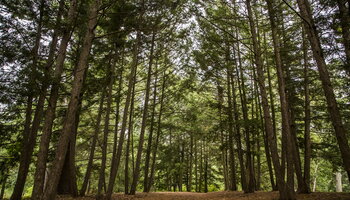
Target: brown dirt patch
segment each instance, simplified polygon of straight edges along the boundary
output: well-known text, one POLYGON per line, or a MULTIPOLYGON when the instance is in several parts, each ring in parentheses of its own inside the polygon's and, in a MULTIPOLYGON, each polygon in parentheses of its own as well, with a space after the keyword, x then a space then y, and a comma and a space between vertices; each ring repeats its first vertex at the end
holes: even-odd
MULTIPOLYGON (((126 195, 117 193, 113 195, 113 200, 274 200, 278 199, 278 192, 257 192, 250 194, 245 194, 242 192, 230 192, 224 191, 222 192, 199 193, 187 192, 162 192, 142 193, 138 193, 134 196, 126 195)), ((317 193, 305 194, 298 194, 297 197, 298 200, 350 200, 350 193, 325 193, 315 192, 317 193)), ((88 196, 83 198, 77 198, 74 200, 91 200, 95 198, 92 196, 88 196)), ((68 197, 59 197, 56 199, 63 200, 69 200, 74 198, 68 197)))

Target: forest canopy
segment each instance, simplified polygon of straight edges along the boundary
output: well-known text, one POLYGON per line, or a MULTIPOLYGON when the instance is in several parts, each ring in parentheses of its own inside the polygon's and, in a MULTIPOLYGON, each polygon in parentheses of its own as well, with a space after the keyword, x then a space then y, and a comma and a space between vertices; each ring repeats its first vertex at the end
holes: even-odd
POLYGON ((297 199, 298 195, 316 192, 350 192, 350 0, 49 0, 7 0, 0 2, 0 199, 19 200, 23 198, 50 200, 62 195, 77 197, 91 196, 97 199, 113 199, 116 193, 127 194, 171 191, 204 193, 218 191, 242 191, 248 194, 258 191, 277 191, 280 199, 297 199))

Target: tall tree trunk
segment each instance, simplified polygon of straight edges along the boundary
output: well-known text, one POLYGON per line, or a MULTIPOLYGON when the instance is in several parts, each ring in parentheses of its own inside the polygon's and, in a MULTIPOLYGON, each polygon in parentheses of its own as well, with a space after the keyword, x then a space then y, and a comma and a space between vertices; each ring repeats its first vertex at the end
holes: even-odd
MULTIPOLYGON (((118 138, 118 134, 119 128, 118 130, 119 125, 120 105, 122 94, 121 94, 123 87, 123 79, 124 61, 124 46, 122 56, 121 66, 119 70, 118 87, 116 99, 116 111, 115 116, 116 114, 115 125, 114 134, 113 147, 112 160, 116 159, 117 148, 118 138)), ((112 165, 111 168, 110 170, 112 170, 112 165)))
POLYGON ((188 190, 186 191, 191 192, 192 190, 192 174, 193 158, 193 137, 194 136, 190 135, 190 151, 189 156, 188 160, 189 158, 188 174, 188 190))
POLYGON ((150 160, 152 145, 154 125, 155 113, 156 104, 157 90, 157 78, 158 80, 157 71, 157 64, 156 62, 155 69, 155 76, 153 94, 153 100, 152 105, 153 103, 151 118, 149 134, 148 138, 148 142, 147 146, 145 163, 144 180, 144 192, 149 192, 148 188, 149 182, 149 171, 150 165, 149 167, 150 161, 150 160))
MULTIPOLYGON (((273 133, 275 138, 277 137, 276 128, 276 121, 275 110, 274 95, 272 89, 272 81, 270 69, 268 66, 266 70, 267 72, 268 83, 269 97, 271 108, 271 113, 273 128, 273 133)), ((266 156, 268 164, 269 172, 270 176, 270 180, 273 192, 278 190, 274 180, 275 180, 274 177, 272 168, 271 157, 270 149, 267 147, 269 147, 267 134, 265 133, 264 139, 265 151, 266 156)), ((267 46, 266 33, 264 33, 264 51, 267 52, 267 46)), ((268 56, 266 56, 266 65, 269 66, 269 63, 268 56)))
MULTIPOLYGON (((126 148, 125 157, 125 169, 124 167, 125 181, 124 186, 125 188, 124 193, 127 194, 129 193, 129 170, 130 166, 129 162, 130 154, 130 146, 131 140, 133 136, 133 126, 134 120, 133 122, 134 112, 134 107, 135 89, 135 84, 133 86, 132 93, 130 109, 129 120, 128 131, 126 148)), ((132 162, 132 173, 134 173, 134 165, 132 162)), ((136 73, 134 76, 135 83, 136 83, 136 73)), ((133 155, 133 152, 132 153, 133 155)))
POLYGON ((285 81, 283 72, 283 68, 282 63, 280 51, 281 50, 280 41, 277 30, 278 27, 275 21, 276 19, 276 13, 274 9, 274 4, 273 0, 267 0, 269 18, 272 32, 273 45, 274 49, 275 61, 277 73, 280 99, 281 106, 282 120, 282 129, 283 137, 285 137, 288 142, 286 144, 287 173, 287 184, 286 190, 288 199, 295 199, 294 186, 294 171, 293 156, 296 157, 296 150, 293 151, 293 145, 294 145, 292 141, 294 141, 291 134, 290 118, 290 114, 288 109, 289 105, 287 98, 285 81))
MULTIPOLYGON (((233 72, 232 71, 231 76, 232 93, 233 105, 233 109, 235 125, 235 136, 238 153, 238 157, 240 166, 241 179, 242 189, 244 189, 246 184, 246 178, 244 162, 242 145, 240 128, 239 119, 239 113, 237 103, 237 99, 235 85, 235 81, 233 76, 233 72)), ((236 66, 238 88, 240 88, 239 79, 237 68, 236 66)), ((242 94, 241 89, 240 90, 240 95, 242 94)), ((236 52, 239 54, 240 54, 240 52, 236 52)), ((237 66, 237 63, 234 64, 237 66)))
POLYGON ((258 43, 256 31, 251 9, 251 5, 250 0, 246 0, 251 34, 252 34, 253 48, 255 60, 257 71, 258 76, 257 77, 260 90, 260 94, 262 99, 263 110, 265 122, 265 126, 266 132, 268 136, 271 154, 272 154, 272 159, 273 163, 279 191, 280 195, 280 199, 294 199, 293 193, 286 191, 286 184, 284 181, 283 174, 281 174, 281 168, 279 160, 276 137, 274 137, 273 130, 273 126, 270 114, 270 110, 266 91, 264 74, 263 70, 263 66, 261 58, 261 50, 258 43))
POLYGON ((304 177, 303 177, 308 191, 311 192, 310 187, 310 174, 311 152, 311 146, 310 127, 311 119, 310 114, 311 116, 310 105, 310 101, 309 80, 309 73, 308 54, 307 43, 305 33, 305 29, 303 25, 303 32, 302 30, 303 38, 303 42, 302 46, 303 50, 304 78, 304 109, 305 114, 304 119, 304 144, 305 148, 304 153, 304 177))
POLYGON ((233 191, 237 190, 236 181, 236 172, 235 165, 234 148, 233 139, 234 135, 233 131, 233 123, 232 104, 230 76, 231 71, 228 66, 227 69, 227 82, 228 108, 228 125, 229 131, 228 129, 229 135, 229 139, 228 143, 229 147, 229 151, 230 171, 229 169, 230 175, 230 180, 231 184, 229 186, 229 190, 233 191))
POLYGON ((150 191, 151 187, 153 184, 154 177, 156 165, 156 155, 158 147, 160 135, 161 133, 161 123, 163 111, 164 103, 165 92, 166 80, 166 76, 164 71, 163 80, 161 91, 160 105, 158 117, 157 128, 156 140, 153 149, 152 156, 152 160, 150 177, 149 184, 147 190, 150 191))
POLYGON ((149 62, 147 79, 146 88, 145 98, 144 102, 142 119, 141 126, 141 130, 139 140, 137 155, 136 160, 135 169, 133 177, 133 180, 130 191, 129 195, 135 195, 139 177, 140 172, 142 151, 143 151, 144 136, 147 124, 148 112, 149 99, 151 88, 150 86, 152 74, 153 58, 154 47, 155 39, 155 32, 153 32, 151 45, 151 49, 149 62))
MULTIPOLYGON (((244 121, 248 121, 247 106, 245 83, 242 66, 242 62, 239 44, 237 43, 238 66, 236 69, 237 78, 239 93, 240 98, 241 102, 241 107, 244 121)), ((241 171, 241 180, 242 188, 244 191, 247 186, 247 180, 244 163, 243 156, 243 151, 242 147, 238 148, 242 150, 241 154, 239 151, 238 153, 242 155, 239 155, 241 171)), ((245 132, 249 132, 249 128, 247 124, 244 124, 244 130, 245 132)), ((237 135, 237 143, 242 143, 241 140, 240 135, 237 135)), ((238 147, 242 145, 240 144, 239 145, 238 147)), ((238 31, 236 34, 238 35, 238 31)))
POLYGON ((344 168, 348 175, 348 178, 350 178, 350 148, 348 142, 347 136, 347 132, 343 125, 342 118, 340 112, 334 93, 333 87, 330 78, 326 63, 323 55, 323 51, 321 45, 317 29, 313 20, 312 14, 309 2, 306 0, 297 0, 298 4, 308 37, 310 43, 314 58, 316 62, 319 73, 320 78, 325 95, 327 104, 328 111, 334 128, 335 129, 335 133, 340 150, 343 161, 344 168))
POLYGON ((199 192, 198 187, 198 158, 197 145, 197 141, 196 138, 194 142, 195 156, 194 154, 195 158, 195 192, 199 192))
MULTIPOLYGON (((205 159, 204 175, 204 192, 207 193, 208 191, 208 175, 209 177, 208 172, 209 174, 208 169, 209 171, 208 167, 209 169, 208 164, 208 150, 205 150, 205 154, 204 161, 205 159)), ((208 148, 208 144, 206 144, 204 148, 206 149, 208 148)), ((206 141, 207 143, 207 140, 206 141)))
MULTIPOLYGON (((13 200, 21 199, 25 184, 33 151, 35 144, 36 135, 36 131, 32 131, 31 124, 32 110, 34 95, 31 90, 36 87, 34 85, 36 84, 35 75, 37 73, 38 63, 39 49, 42 32, 43 21, 45 2, 44 0, 41 0, 39 7, 39 15, 34 46, 31 52, 32 54, 32 62, 30 70, 28 91, 25 120, 24 126, 22 146, 17 177, 13 192, 10 199, 13 200)), ((35 119, 34 117, 33 124, 41 123, 39 118, 41 113, 40 105, 36 107, 40 109, 36 110, 35 115, 35 119)))
POLYGON ((95 123, 94 133, 92 137, 92 140, 90 150, 89 158, 86 171, 85 174, 84 179, 80 192, 80 196, 84 196, 89 182, 91 173, 92 171, 94 155, 99 133, 100 132, 101 120, 103 110, 103 106, 105 95, 105 90, 103 90, 101 95, 99 107, 98 112, 95 123))
POLYGON ((78 109, 79 98, 84 80, 84 75, 88 68, 88 59, 94 36, 94 30, 97 24, 97 20, 98 10, 100 2, 99 0, 94 0, 89 9, 89 17, 87 31, 84 38, 84 42, 82 48, 72 86, 71 97, 68 107, 67 112, 63 126, 62 132, 58 143, 58 147, 56 151, 56 156, 54 160, 52 169, 49 177, 50 183, 49 181, 42 197, 42 199, 49 200, 54 199, 55 197, 60 174, 61 174, 68 145, 71 132, 75 122, 76 113, 78 109))
MULTIPOLYGON (((288 107, 290 117, 289 122, 290 120, 289 126, 290 124, 291 141, 287 144, 291 144, 294 160, 295 172, 297 180, 298 190, 297 188, 298 193, 309 193, 305 182, 304 182, 302 169, 301 164, 300 153, 298 145, 297 136, 297 126, 295 117, 296 111, 295 102, 297 102, 296 88, 293 85, 290 69, 290 65, 288 62, 287 52, 288 53, 287 39, 283 20, 282 21, 282 35, 283 41, 281 49, 283 49, 280 56, 286 59, 281 59, 286 62, 282 62, 282 69, 284 70, 286 78, 285 77, 285 82, 287 94, 288 107)), ((283 13, 280 14, 283 15, 283 13)))
POLYGON ((122 61, 121 66, 119 70, 118 77, 119 75, 118 82, 118 87, 115 101, 116 101, 115 126, 114 131, 113 146, 112 159, 115 159, 117 150, 118 137, 118 133, 119 129, 118 130, 119 124, 120 106, 121 99, 122 95, 121 93, 123 88, 123 79, 124 61, 124 50, 123 48, 122 61))
MULTIPOLYGON (((225 188, 224 189, 225 191, 228 190, 229 183, 226 165, 226 151, 225 138, 224 131, 221 125, 220 126, 220 139, 222 148, 221 149, 221 159, 223 170, 223 175, 225 188)), ((223 101, 224 96, 223 91, 224 90, 220 83, 218 79, 217 84, 218 96, 218 100, 219 120, 220 124, 223 124, 222 115, 223 101)), ((193 137, 191 134, 191 151, 192 149, 193 137)), ((192 150, 191 153, 192 155, 192 150)), ((242 179, 242 176, 241 177, 242 179)))
POLYGON ((101 199, 102 197, 102 188, 105 183, 105 172, 107 156, 107 144, 109 129, 110 114, 112 101, 112 88, 113 90, 115 63, 116 63, 115 58, 110 58, 113 59, 113 60, 109 67, 107 78, 108 82, 107 101, 105 118, 104 125, 104 130, 102 146, 102 151, 101 166, 99 176, 98 185, 98 189, 96 199, 101 199))
POLYGON ((134 77, 136 73, 138 62, 138 56, 141 33, 138 30, 136 40, 133 49, 133 60, 131 66, 130 73, 128 79, 128 89, 123 113, 123 117, 120 135, 118 143, 118 147, 115 159, 113 159, 111 165, 111 169, 108 186, 106 196, 106 200, 110 200, 113 192, 114 184, 117 173, 119 167, 120 161, 122 154, 123 144, 124 142, 126 129, 129 110, 129 106, 131 101, 132 90, 135 83, 135 81, 134 77))
POLYGON ((44 181, 45 177, 46 165, 48 155, 48 151, 52 130, 53 121, 54 121, 57 102, 59 96, 58 91, 59 93, 60 82, 63 69, 67 46, 70 39, 74 21, 73 21, 76 11, 77 4, 76 0, 71 0, 67 18, 69 20, 67 26, 63 30, 63 34, 58 53, 56 61, 56 65, 53 74, 53 78, 48 105, 47 109, 45 113, 45 118, 42 132, 42 135, 40 139, 40 143, 34 179, 34 183, 32 195, 32 199, 39 199, 44 189, 44 181))

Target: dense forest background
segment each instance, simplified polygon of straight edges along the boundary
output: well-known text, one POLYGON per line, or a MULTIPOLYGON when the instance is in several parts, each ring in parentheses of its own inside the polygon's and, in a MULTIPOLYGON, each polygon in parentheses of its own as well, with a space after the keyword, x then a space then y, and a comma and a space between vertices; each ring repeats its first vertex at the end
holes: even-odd
POLYGON ((57 194, 68 194, 74 196, 94 195, 98 199, 110 199, 113 193, 123 192, 132 195, 136 192, 163 191, 181 191, 204 192, 228 190, 249 192, 278 190, 282 199, 295 199, 295 193, 326 192, 350 192, 350 150, 349 146, 350 108, 350 1, 344 0, 107 0, 4 0, 0 5, 0 198, 19 199, 30 196, 34 199, 54 199, 57 194))

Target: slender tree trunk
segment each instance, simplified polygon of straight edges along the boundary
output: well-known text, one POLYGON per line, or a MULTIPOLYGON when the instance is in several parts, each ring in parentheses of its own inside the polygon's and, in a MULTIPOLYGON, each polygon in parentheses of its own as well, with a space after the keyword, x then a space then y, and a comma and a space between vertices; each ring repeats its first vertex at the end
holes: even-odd
POLYGON ((192 190, 192 174, 193 158, 193 137, 194 136, 190 135, 190 151, 189 156, 188 160, 189 158, 188 175, 188 190, 186 191, 191 192, 192 190))
MULTIPOLYGON (((220 137, 222 149, 221 150, 221 158, 223 169, 223 173, 225 189, 223 190, 228 190, 229 186, 228 188, 229 183, 228 182, 228 178, 226 164, 226 158, 225 154, 226 150, 225 139, 224 132, 222 126, 220 126, 220 137)), ((223 88, 220 86, 219 79, 217 84, 218 94, 218 100, 219 120, 220 124, 223 124, 222 115, 223 101, 223 88)), ((193 137, 193 136, 191 136, 191 147, 192 149, 193 137)))
POLYGON ((199 192, 198 181, 198 159, 197 144, 197 140, 194 141, 195 151, 195 191, 198 192, 199 192))
POLYGON ((136 73, 138 62, 138 56, 141 33, 138 30, 137 35, 137 37, 134 45, 133 54, 133 61, 128 79, 128 88, 123 114, 123 118, 122 122, 121 131, 118 143, 118 147, 115 159, 113 159, 111 165, 111 169, 108 187, 106 195, 106 200, 110 200, 113 191, 114 185, 115 180, 119 166, 122 153, 123 146, 127 123, 130 101, 132 93, 132 89, 135 83, 134 77, 136 73))
POLYGON ((111 65, 109 68, 107 77, 108 82, 107 101, 105 118, 104 125, 104 130, 102 146, 102 151, 101 166, 99 175, 98 188, 96 199, 101 199, 102 197, 102 192, 103 184, 105 184, 105 173, 107 157, 107 144, 109 129, 110 114, 112 101, 112 92, 114 80, 114 72, 115 64, 115 60, 112 58, 114 61, 112 61, 111 65))
POLYGON ((348 178, 350 178, 350 148, 348 142, 347 136, 347 132, 343 125, 342 118, 340 112, 334 93, 333 87, 331 82, 330 77, 324 57, 317 29, 314 23, 310 6, 309 2, 306 0, 298 0, 298 5, 302 16, 304 20, 305 27, 311 47, 315 61, 316 61, 319 74, 323 89, 325 94, 327 105, 328 110, 335 132, 341 154, 343 161, 344 168, 348 175, 348 178))
MULTIPOLYGON (((209 171, 208 167, 209 169, 208 164, 208 151, 209 150, 205 151, 205 156, 204 161, 205 159, 204 175, 204 192, 207 193, 208 191, 208 169, 209 171)), ((204 148, 206 149, 208 148, 208 144, 206 144, 204 148)))
POLYGON ((45 118, 43 128, 42 135, 40 139, 40 143, 38 155, 38 160, 36 165, 36 169, 34 179, 34 185, 32 195, 32 199, 39 199, 44 189, 44 181, 45 177, 46 165, 48 155, 48 151, 52 130, 53 121, 55 117, 56 106, 59 94, 58 95, 60 85, 61 75, 63 71, 63 67, 66 54, 66 50, 71 36, 71 32, 73 27, 73 20, 76 12, 76 8, 77 4, 76 0, 72 0, 70 3, 70 7, 68 13, 67 19, 69 20, 68 24, 63 30, 63 34, 58 53, 57 57, 56 62, 50 94, 48 102, 48 106, 45 114, 45 118))
MULTIPOLYGON (((247 106, 245 83, 242 66, 242 62, 239 43, 237 45, 238 64, 238 68, 236 68, 237 80, 238 84, 239 94, 241 102, 241 107, 244 121, 248 121, 247 106)), ((242 155, 239 155, 241 171, 241 180, 242 188, 244 191, 247 186, 247 180, 244 163, 243 154, 243 150, 241 146, 242 142, 241 141, 241 136, 237 134, 237 144, 239 149, 241 149, 241 153, 237 152, 242 155)), ((249 128, 246 123, 245 125, 244 123, 244 130, 245 132, 249 132, 249 128)))
POLYGON ((282 128, 283 128, 282 132, 284 136, 289 142, 286 143, 286 148, 287 170, 287 186, 286 190, 288 199, 295 199, 294 188, 294 171, 293 156, 296 157, 296 153, 295 148, 293 152, 293 145, 294 145, 292 141, 294 141, 292 137, 290 122, 291 122, 290 118, 290 114, 288 110, 289 106, 287 99, 286 88, 281 57, 280 50, 280 40, 278 36, 277 24, 275 23, 276 13, 274 9, 274 4, 273 0, 267 0, 268 10, 270 22, 272 33, 273 44, 274 50, 275 60, 277 72, 280 100, 281 105, 282 121, 282 128))
MULTIPOLYGON (((129 170, 130 166, 129 162, 130 154, 130 147, 131 139, 133 135, 133 126, 134 108, 135 89, 135 84, 133 86, 132 93, 129 118, 128 132, 126 148, 125 157, 125 167, 124 171, 125 177, 125 189, 124 193, 127 194, 129 193, 129 175, 130 177, 129 170)), ((136 73, 134 76, 135 83, 136 83, 136 73)), ((132 174, 134 171, 135 170, 132 170, 132 174)), ((133 164, 132 162, 132 166, 133 168, 133 164)))
POLYGON ((309 68, 308 59, 308 52, 305 33, 305 29, 303 26, 303 32, 302 30, 303 38, 303 48, 304 80, 304 103, 304 110, 305 114, 304 119, 304 144, 305 148, 304 153, 304 177, 303 177, 306 184, 307 189, 310 193, 310 174, 311 152, 311 146, 310 127, 311 119, 310 114, 311 116, 310 105, 310 100, 309 81, 309 77, 308 66, 309 68))
MULTIPOLYGON (((149 179, 149 171, 150 165, 149 167, 150 161, 151 152, 153 136, 154 125, 155 111, 156 106, 157 88, 157 78, 158 80, 157 73, 157 64, 156 62, 155 69, 155 76, 153 94, 153 100, 152 105, 153 103, 151 118, 149 134, 148 138, 148 142, 147 146, 145 163, 144 180, 144 192, 150 192, 148 191, 149 179)), ((153 39, 153 36, 152 37, 153 39)))
POLYGON ((163 81, 161 91, 160 105, 158 117, 157 128, 156 140, 154 146, 152 154, 152 161, 150 177, 148 188, 147 190, 150 191, 151 187, 153 184, 154 177, 156 165, 156 155, 158 147, 160 135, 161 133, 161 123, 163 111, 164 103, 165 91, 166 81, 166 77, 165 72, 163 76, 163 81))
MULTIPOLYGON (((116 99, 116 114, 114 135, 113 147, 112 160, 116 159, 117 148, 118 138, 118 134, 119 128, 118 130, 119 124, 119 114, 121 98, 122 94, 121 93, 123 85, 123 78, 124 60, 124 48, 123 50, 122 57, 122 61, 119 73, 118 83, 118 87, 116 99)), ((111 168, 110 170, 112 170, 112 165, 111 168)))
POLYGON ((319 163, 316 163, 314 174, 313 187, 312 192, 316 192, 317 180, 318 175, 318 171, 319 163))
POLYGON ((76 113, 78 109, 79 100, 79 96, 81 92, 85 72, 87 71, 88 67, 87 63, 94 35, 94 30, 96 26, 97 22, 97 18, 100 1, 98 0, 92 2, 89 12, 89 18, 87 30, 79 59, 77 68, 72 85, 71 98, 68 106, 67 113, 63 126, 61 136, 58 143, 58 147, 56 151, 56 156, 53 163, 53 167, 49 176, 50 183, 49 181, 42 197, 42 199, 49 200, 54 199, 55 197, 60 174, 61 174, 64 162, 65 154, 66 154, 70 136, 72 128, 75 122, 76 113))
POLYGON ((184 163, 184 146, 183 142, 184 143, 182 139, 182 135, 181 137, 181 142, 179 146, 180 148, 179 147, 180 154, 180 158, 179 175, 178 181, 179 185, 179 192, 182 192, 183 180, 183 171, 184 165, 183 167, 184 163))
POLYGON ((260 90, 260 94, 262 99, 262 103, 265 122, 265 127, 266 131, 269 141, 270 149, 276 177, 279 191, 280 195, 280 199, 294 199, 293 194, 286 191, 286 185, 284 181, 283 174, 281 174, 281 167, 280 165, 278 151, 276 138, 273 133, 273 126, 270 114, 270 110, 266 92, 265 81, 263 70, 263 66, 261 58, 261 50, 258 43, 256 31, 251 9, 251 5, 250 0, 246 0, 246 5, 247 5, 249 21, 251 34, 252 34, 253 46, 255 61, 256 66, 257 70, 257 77, 260 90))
POLYGON ((149 63, 147 80, 146 87, 146 91, 143 109, 143 113, 141 125, 141 129, 139 141, 137 154, 135 168, 133 179, 129 195, 135 195, 140 172, 141 158, 143 149, 144 137, 145 132, 147 124, 148 112, 149 99, 151 87, 150 86, 152 74, 153 59, 154 45, 155 36, 155 32, 153 32, 152 39, 151 50, 149 63))
POLYGON ((118 133, 119 129, 118 130, 119 124, 120 107, 121 97, 121 93, 123 85, 123 78, 124 60, 124 53, 122 56, 122 61, 118 76, 119 76, 118 81, 118 88, 115 101, 116 101, 116 110, 115 117, 116 115, 115 122, 114 137, 113 142, 113 146, 112 159, 115 159, 117 150, 118 137, 118 133))
POLYGON ((90 150, 89 158, 86 171, 85 174, 84 179, 81 190, 80 191, 80 196, 84 196, 90 179, 91 171, 92 173, 93 162, 95 151, 96 146, 98 137, 100 130, 102 113, 103 109, 103 105, 105 96, 105 91, 104 89, 101 95, 99 107, 97 117, 96 117, 94 133, 92 137, 92 140, 90 150))
MULTIPOLYGON (((36 135, 36 131, 32 131, 31 124, 32 110, 34 95, 31 90, 35 87, 36 82, 35 77, 36 72, 37 74, 39 50, 40 42, 42 34, 42 27, 44 12, 45 1, 41 0, 39 8, 39 18, 36 32, 35 43, 31 53, 33 58, 31 67, 31 71, 29 77, 28 93, 26 109, 25 121, 24 126, 22 146, 17 177, 13 192, 10 199, 13 200, 21 199, 29 169, 30 161, 31 163, 31 158, 35 144, 36 135)), ((41 114, 40 104, 36 110, 33 122, 33 125, 40 123, 39 114, 41 114)))
MULTIPOLYGON (((200 162, 199 166, 200 164, 199 169, 199 184, 198 188, 199 192, 202 192, 202 188, 203 172, 203 141, 201 141, 200 146, 200 155, 199 162, 200 162)), ((231 182, 230 184, 234 184, 232 183, 232 179, 230 180, 231 182)))
POLYGON ((229 169, 230 175, 230 180, 231 184, 230 185, 229 190, 233 191, 237 190, 236 181, 236 176, 235 161, 234 152, 233 137, 234 135, 233 130, 233 123, 232 104, 231 90, 230 71, 228 67, 227 68, 227 82, 228 108, 228 123, 229 131, 228 129, 229 135, 229 142, 228 140, 229 149, 230 171, 229 169))
MULTIPOLYGON (((271 76, 270 69, 268 66, 266 70, 267 71, 268 85, 269 93, 269 97, 271 108, 271 113, 273 128, 273 133, 275 138, 277 137, 276 128, 276 123, 275 108, 274 97, 272 89, 272 80, 271 76)), ((274 180, 273 169, 272 171, 271 155, 270 151, 268 147, 269 146, 268 142, 268 138, 265 132, 265 137, 264 142, 265 148, 268 164, 272 189, 273 191, 277 191, 278 190, 274 180)), ((264 47, 265 47, 264 51, 267 52, 266 34, 264 34, 264 47)), ((266 65, 269 66, 268 57, 266 59, 266 65)))
MULTIPOLYGON (((246 183, 246 177, 244 163, 243 152, 242 145, 240 128, 239 119, 239 113, 237 104, 237 100, 236 93, 235 84, 234 80, 233 73, 231 73, 231 77, 232 93, 233 105, 233 109, 235 125, 235 136, 238 153, 238 157, 240 166, 241 176, 241 180, 242 188, 244 189, 243 184, 245 187, 246 183)), ((237 79, 239 84, 239 79, 238 74, 237 73, 237 79)), ((239 87, 241 86, 238 84, 238 88, 239 87)), ((237 63, 234 64, 237 66, 237 63)))

